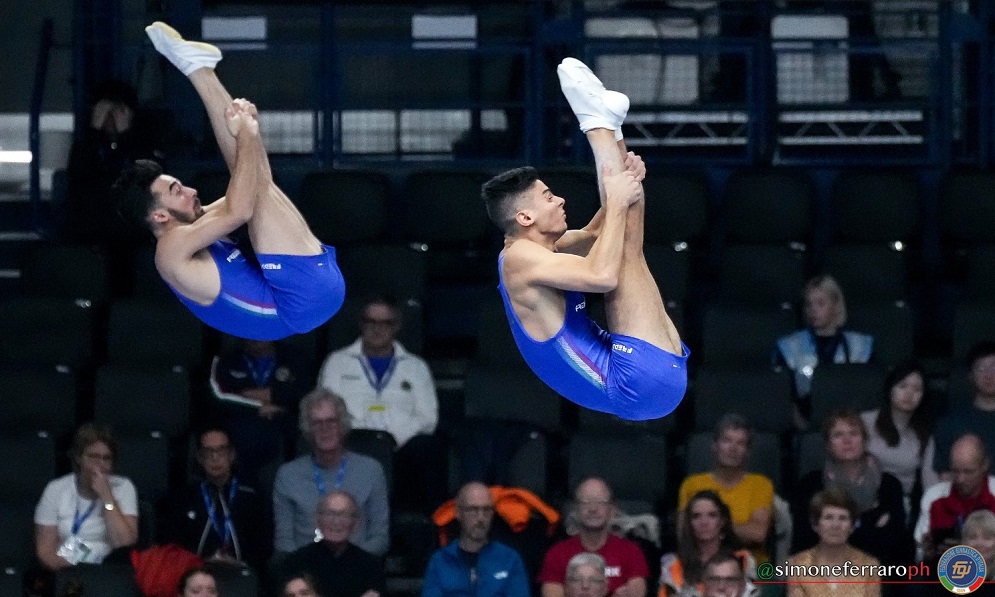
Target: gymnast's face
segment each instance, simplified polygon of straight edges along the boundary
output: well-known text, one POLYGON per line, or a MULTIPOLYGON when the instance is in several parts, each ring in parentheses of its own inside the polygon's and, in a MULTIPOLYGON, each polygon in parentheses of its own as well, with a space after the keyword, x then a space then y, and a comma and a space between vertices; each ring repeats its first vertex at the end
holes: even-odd
POLYGON ((204 211, 198 196, 196 189, 184 185, 174 177, 162 174, 151 184, 151 190, 158 200, 158 204, 151 214, 152 221, 158 224, 164 224, 171 220, 184 224, 191 224, 203 215, 204 211))
POLYGON ((564 208, 565 200, 552 192, 547 185, 538 179, 526 193, 525 211, 529 212, 533 224, 539 232, 561 235, 567 230, 566 214, 564 208))

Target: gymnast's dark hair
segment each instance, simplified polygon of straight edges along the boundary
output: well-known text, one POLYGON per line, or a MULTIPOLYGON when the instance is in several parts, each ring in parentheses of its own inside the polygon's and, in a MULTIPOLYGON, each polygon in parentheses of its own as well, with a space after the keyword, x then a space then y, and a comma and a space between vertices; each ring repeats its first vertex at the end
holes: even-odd
POLYGON ((149 229, 153 228, 148 217, 158 201, 151 190, 151 185, 163 172, 162 167, 156 162, 149 160, 136 160, 132 165, 124 170, 114 184, 113 189, 117 199, 118 211, 125 220, 134 226, 149 229))
POLYGON ((514 201, 519 195, 529 189, 538 179, 538 173, 535 168, 526 166, 510 170, 497 175, 482 185, 481 193, 489 218, 506 233, 513 232, 516 211, 514 201))

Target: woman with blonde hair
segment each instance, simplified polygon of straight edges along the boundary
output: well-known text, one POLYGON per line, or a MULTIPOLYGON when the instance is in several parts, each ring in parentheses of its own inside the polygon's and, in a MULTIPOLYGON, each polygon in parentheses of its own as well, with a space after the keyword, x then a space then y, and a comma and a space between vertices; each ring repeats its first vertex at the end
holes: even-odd
POLYGON ((847 321, 847 308, 842 289, 833 276, 823 275, 809 279, 803 290, 805 327, 778 339, 776 343, 775 362, 785 365, 794 372, 797 402, 795 412, 796 426, 805 430, 810 413, 809 396, 814 369, 820 364, 868 363, 873 354, 873 337, 867 334, 844 329, 847 321))

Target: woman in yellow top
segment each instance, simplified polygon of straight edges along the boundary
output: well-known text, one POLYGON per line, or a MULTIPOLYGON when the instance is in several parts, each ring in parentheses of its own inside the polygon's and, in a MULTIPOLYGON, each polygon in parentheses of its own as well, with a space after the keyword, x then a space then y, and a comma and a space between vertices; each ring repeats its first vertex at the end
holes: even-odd
POLYGON ((756 563, 749 550, 745 549, 733 531, 729 507, 725 504, 716 492, 709 490, 702 490, 693 495, 682 513, 684 522, 679 530, 678 552, 665 554, 661 560, 661 576, 658 597, 694 597, 703 595, 703 575, 706 562, 721 551, 731 553, 741 560, 746 579, 746 590, 743 596, 751 596, 759 593, 758 588, 749 582, 756 578, 756 563))
POLYGON ((880 578, 876 571, 879 561, 873 557, 851 546, 848 542, 857 518, 857 506, 845 490, 833 486, 815 494, 810 503, 810 517, 812 526, 820 539, 815 546, 794 555, 789 560, 787 597, 881 597, 880 578), (861 576, 853 572, 855 567, 874 566, 873 572, 861 576), (834 566, 842 568, 846 565, 850 575, 834 576, 830 574, 834 566), (840 581, 866 581, 868 584, 849 584, 840 581), (803 567, 804 571, 790 568, 803 567))

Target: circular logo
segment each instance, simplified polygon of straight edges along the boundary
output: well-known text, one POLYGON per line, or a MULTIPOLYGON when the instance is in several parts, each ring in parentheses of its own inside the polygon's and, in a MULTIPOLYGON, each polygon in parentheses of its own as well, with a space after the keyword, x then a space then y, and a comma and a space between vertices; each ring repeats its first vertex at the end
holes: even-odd
POLYGON ((969 594, 978 589, 983 583, 987 573, 987 565, 982 555, 972 547, 961 545, 950 548, 944 552, 937 565, 939 579, 942 585, 950 592, 961 595, 969 594))

